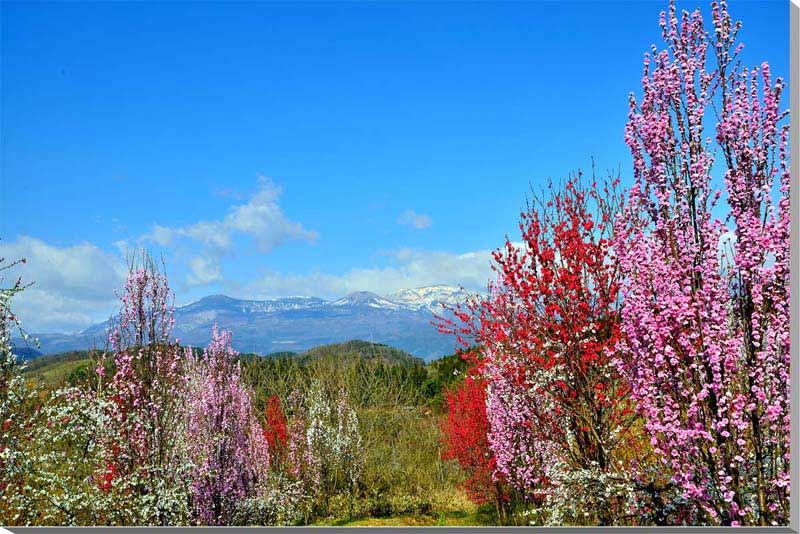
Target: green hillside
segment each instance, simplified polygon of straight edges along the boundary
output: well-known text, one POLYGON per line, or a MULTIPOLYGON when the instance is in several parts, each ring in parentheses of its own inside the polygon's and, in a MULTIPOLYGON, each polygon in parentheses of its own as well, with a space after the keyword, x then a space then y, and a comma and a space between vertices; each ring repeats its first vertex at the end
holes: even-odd
POLYGON ((319 346, 297 356, 298 361, 305 363, 312 360, 326 357, 353 358, 368 361, 380 361, 389 365, 399 365, 407 367, 424 364, 423 360, 404 351, 382 344, 368 342, 360 340, 353 340, 348 342, 319 346))
MULTIPOLYGON (((252 384, 258 389, 265 384, 273 384, 282 380, 294 384, 303 376, 309 374, 299 369, 310 366, 336 366, 346 363, 364 365, 380 375, 397 375, 396 378, 404 380, 413 374, 415 383, 420 386, 429 377, 423 360, 401 350, 386 345, 357 340, 320 346, 303 353, 278 352, 262 356, 254 354, 241 354, 239 357, 252 384), (398 367, 393 371, 383 370, 398 367)), ((26 362, 25 375, 47 389, 53 389, 65 385, 73 385, 89 376, 101 352, 82 350, 42 356, 26 362)), ((444 380, 435 380, 437 392, 441 383, 452 381, 445 374, 444 380)), ((109 361, 105 364, 110 368, 113 362, 109 361)), ((198 353, 203 349, 193 349, 198 353)))
POLYGON ((71 351, 58 354, 42 356, 26 362, 24 375, 47 389, 54 389, 66 385, 73 385, 86 379, 93 371, 95 364, 95 359, 100 353, 96 351, 85 351, 71 351))

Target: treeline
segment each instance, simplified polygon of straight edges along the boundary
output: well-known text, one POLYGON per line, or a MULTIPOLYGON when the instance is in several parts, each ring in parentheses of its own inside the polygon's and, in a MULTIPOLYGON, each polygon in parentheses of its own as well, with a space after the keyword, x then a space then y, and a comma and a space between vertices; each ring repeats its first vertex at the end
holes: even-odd
POLYGON ((402 352, 390 347, 359 341, 352 341, 317 348, 301 356, 293 355, 284 357, 245 355, 240 357, 244 367, 244 377, 253 388, 256 405, 262 409, 270 397, 288 398, 292 391, 306 389, 312 381, 317 380, 324 384, 344 389, 358 408, 397 407, 401 406, 414 407, 425 405, 440 413, 444 402, 443 390, 464 377, 460 374, 468 366, 459 353, 441 358, 426 365, 419 359, 412 357, 400 359, 382 357, 382 353, 387 351, 402 352))
MULTIPOLYGON (((253 390, 253 401, 260 413, 265 409, 269 398, 273 395, 285 400, 293 390, 306 388, 315 379, 326 383, 334 382, 345 387, 359 407, 390 405, 400 397, 411 406, 425 405, 440 413, 444 404, 444 390, 453 383, 462 380, 468 364, 462 357, 461 352, 434 360, 427 364, 422 360, 393 347, 359 340, 347 342, 321 346, 304 353, 286 352, 273 353, 263 356, 250 353, 237 354, 236 358, 243 364, 243 377, 253 390)), ((24 375, 35 380, 46 389, 56 389, 64 385, 74 386, 86 382, 96 371, 97 362, 104 352, 99 350, 80 350, 44 356, 28 361, 24 368, 24 375)), ((107 375, 114 372, 114 361, 107 358, 103 363, 107 375)), ((202 355, 203 349, 190 348, 195 355, 202 355)))

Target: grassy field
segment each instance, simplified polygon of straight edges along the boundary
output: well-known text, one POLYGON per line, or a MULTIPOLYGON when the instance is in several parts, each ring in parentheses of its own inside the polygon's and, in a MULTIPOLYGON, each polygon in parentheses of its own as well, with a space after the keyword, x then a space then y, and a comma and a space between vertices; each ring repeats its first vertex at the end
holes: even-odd
POLYGON ((476 505, 470 502, 462 490, 454 490, 453 498, 446 511, 438 511, 434 510, 429 514, 400 514, 387 517, 370 517, 351 520, 341 519, 330 521, 321 521, 314 524, 318 526, 386 527, 401 526, 479 526, 496 525, 496 515, 491 505, 476 505))
POLYGON ((92 360, 88 358, 84 358, 76 360, 59 362, 55 362, 28 370, 25 374, 26 377, 33 380, 46 389, 54 389, 63 385, 68 377, 73 376, 77 373, 91 368, 92 360))

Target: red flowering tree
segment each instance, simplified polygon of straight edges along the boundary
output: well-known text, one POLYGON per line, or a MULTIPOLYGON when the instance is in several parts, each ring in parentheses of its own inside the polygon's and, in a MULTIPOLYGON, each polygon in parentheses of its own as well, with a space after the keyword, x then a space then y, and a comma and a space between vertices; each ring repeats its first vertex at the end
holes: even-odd
POLYGON ((268 399, 265 411, 264 437, 268 445, 271 456, 271 461, 276 465, 282 465, 286 458, 289 436, 287 419, 282 407, 281 402, 279 397, 273 395, 268 399))
POLYGON ((613 351, 621 336, 618 308, 621 274, 610 250, 614 216, 623 199, 615 190, 618 180, 602 185, 583 186, 579 175, 570 177, 561 189, 550 185, 548 197, 536 197, 521 216, 522 244, 507 240, 505 246, 494 253, 494 269, 499 275, 486 298, 474 299, 466 307, 454 309, 456 321, 441 320, 442 331, 454 333, 466 344, 476 343, 482 347, 480 368, 486 381, 490 444, 497 460, 497 471, 532 500, 543 491, 552 511, 544 521, 577 521, 610 522, 609 504, 594 507, 592 499, 604 500, 601 493, 608 487, 622 485, 616 493, 631 495, 630 476, 623 476, 620 451, 634 442, 629 431, 634 416, 628 388, 612 363, 613 351), (577 497, 583 489, 594 494, 577 497))
POLYGON ((495 477, 496 459, 489 445, 488 436, 490 429, 486 413, 486 393, 484 380, 478 377, 469 376, 456 388, 446 392, 447 415, 442 424, 444 450, 442 452, 442 458, 457 461, 469 476, 465 486, 470 499, 479 504, 494 501, 498 515, 502 522, 507 516, 507 504, 509 496, 503 485, 502 476, 495 477))

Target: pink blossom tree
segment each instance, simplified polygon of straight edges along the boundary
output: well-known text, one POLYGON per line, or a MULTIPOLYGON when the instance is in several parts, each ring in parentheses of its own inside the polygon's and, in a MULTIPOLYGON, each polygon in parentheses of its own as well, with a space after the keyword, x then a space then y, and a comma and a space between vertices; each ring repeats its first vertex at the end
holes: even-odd
POLYGON ((197 524, 224 525, 233 523, 239 503, 259 490, 259 485, 266 481, 270 462, 268 444, 253 408, 251 391, 246 386, 241 375, 241 367, 231 346, 231 333, 218 331, 215 325, 211 342, 201 357, 191 356, 187 372, 187 394, 188 420, 187 431, 188 455, 193 465, 190 484, 192 505, 192 515, 197 524))
POLYGON ((707 32, 700 11, 678 15, 673 2, 660 19, 665 48, 645 55, 641 99, 631 98, 625 138, 633 156, 635 181, 626 210, 619 219, 614 248, 625 276, 619 368, 630 384, 655 449, 673 473, 673 481, 695 507, 698 523, 777 525, 788 521, 789 461, 789 183, 786 114, 779 109, 783 80, 773 80, 768 64, 749 69, 740 66, 736 36, 741 24, 732 22, 724 2, 712 4, 713 31, 707 32), (728 215, 724 222, 714 217, 715 210, 724 211, 721 191, 714 191, 713 164, 721 158, 728 215))
POLYGON ((181 392, 184 386, 183 364, 188 354, 171 335, 173 323, 173 294, 169 288, 166 276, 149 256, 143 252, 140 259, 132 261, 121 302, 121 310, 108 336, 114 363, 113 375, 106 380, 103 360, 97 367, 99 382, 97 397, 109 401, 107 413, 109 428, 103 433, 108 437, 102 445, 105 460, 98 468, 97 478, 108 487, 141 501, 140 508, 146 515, 139 520, 149 524, 169 524, 181 520, 186 510, 185 479, 187 468, 184 443, 184 412, 181 392))

